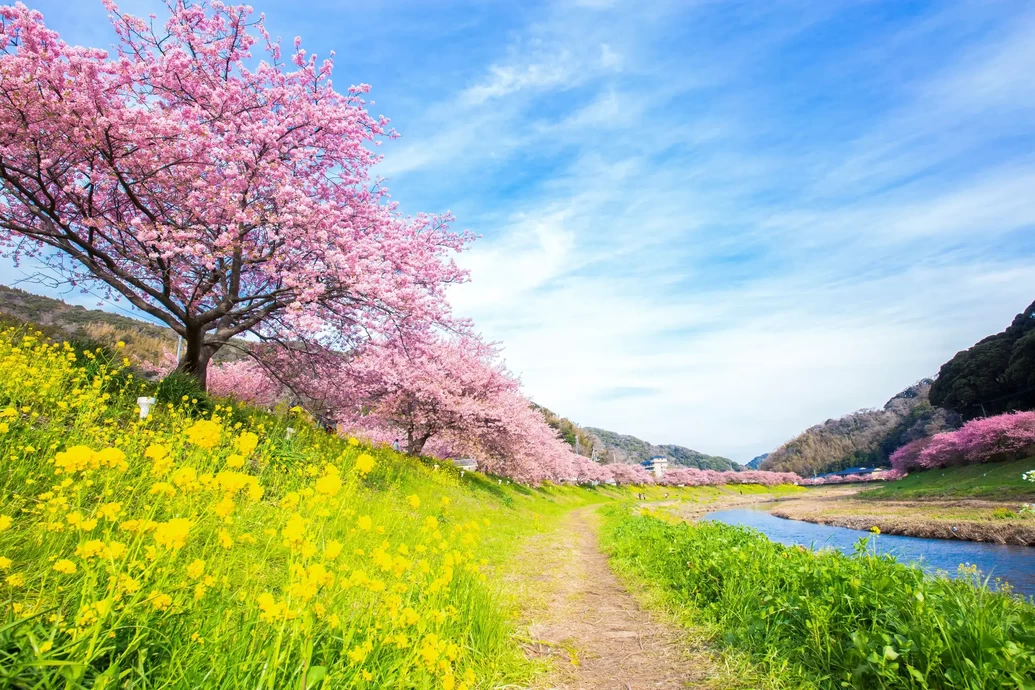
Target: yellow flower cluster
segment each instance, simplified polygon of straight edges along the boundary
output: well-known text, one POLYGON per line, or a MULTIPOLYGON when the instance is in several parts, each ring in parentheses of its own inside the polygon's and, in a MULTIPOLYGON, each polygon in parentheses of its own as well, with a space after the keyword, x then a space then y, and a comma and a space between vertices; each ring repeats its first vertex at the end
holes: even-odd
MULTIPOLYGON (((464 645, 473 639, 470 600, 485 578, 473 554, 479 543, 480 523, 453 518, 448 497, 437 495, 423 515, 421 497, 396 486, 372 488, 372 473, 395 456, 389 451, 330 436, 299 418, 257 414, 222 403, 200 418, 186 405, 158 404, 146 420, 137 419, 135 398, 148 391, 122 364, 106 360, 103 352, 78 350, 6 331, 0 336, 0 456, 5 457, 0 503, 0 598, 0 620, 14 614, 27 628, 15 640, 48 640, 48 647, 8 648, 9 657, 35 666, 72 664, 101 674, 106 667, 130 668, 140 649, 161 647, 176 664, 148 669, 154 683, 300 686, 306 664, 323 666, 331 686, 471 689, 476 677, 464 645), (93 644, 115 630, 134 631, 130 646, 93 644), (212 658, 228 660, 213 672, 212 658), (297 429, 288 445, 285 426, 297 429)), ((449 486, 426 471, 427 481, 449 486)), ((395 475, 381 469, 377 480, 395 475)))

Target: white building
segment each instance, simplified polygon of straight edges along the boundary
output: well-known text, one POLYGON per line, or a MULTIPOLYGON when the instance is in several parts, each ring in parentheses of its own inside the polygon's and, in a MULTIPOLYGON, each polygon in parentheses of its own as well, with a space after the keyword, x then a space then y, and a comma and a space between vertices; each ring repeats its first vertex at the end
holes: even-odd
POLYGON ((668 463, 669 462, 667 458, 662 456, 655 456, 642 463, 642 466, 657 477, 661 477, 667 469, 668 463))

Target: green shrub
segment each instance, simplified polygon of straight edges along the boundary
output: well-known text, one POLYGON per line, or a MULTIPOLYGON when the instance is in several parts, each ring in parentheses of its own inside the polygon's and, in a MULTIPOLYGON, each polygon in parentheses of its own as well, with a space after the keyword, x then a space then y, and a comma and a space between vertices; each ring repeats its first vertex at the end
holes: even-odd
POLYGON ((156 402, 160 404, 168 403, 178 407, 183 406, 190 412, 196 414, 209 414, 213 410, 214 404, 209 396, 202 388, 197 379, 190 375, 180 371, 173 371, 161 380, 155 395, 156 402))

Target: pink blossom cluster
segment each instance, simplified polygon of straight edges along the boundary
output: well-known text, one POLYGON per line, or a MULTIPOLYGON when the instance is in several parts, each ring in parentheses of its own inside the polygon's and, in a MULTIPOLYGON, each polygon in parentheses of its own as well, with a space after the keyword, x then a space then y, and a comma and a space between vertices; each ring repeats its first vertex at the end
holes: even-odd
POLYGON ((665 472, 661 477, 657 479, 655 483, 667 485, 702 486, 733 484, 756 484, 766 486, 773 486, 781 484, 796 484, 801 482, 801 477, 794 473, 778 472, 772 472, 760 470, 747 470, 741 472, 691 468, 676 468, 665 472))
POLYGON ((219 364, 209 367, 208 391, 217 395, 236 398, 251 404, 265 407, 273 405, 280 396, 281 390, 280 384, 269 375, 264 367, 250 358, 237 361, 219 364))
POLYGON ((179 367, 203 381, 212 356, 234 337, 250 332, 267 342, 316 341, 339 350, 410 327, 461 328, 444 297, 448 286, 468 279, 453 259, 474 237, 449 230, 450 216, 402 215, 371 168, 381 159, 374 147, 395 135, 386 118, 368 112, 365 83, 340 90, 332 84, 333 57, 320 60, 296 43, 286 51, 249 7, 218 2, 168 2, 168 19, 134 17, 105 0, 117 40, 113 51, 70 45, 45 24, 42 14, 20 3, 0 7, 0 249, 15 260, 33 259, 72 284, 90 284, 164 322, 185 340, 179 367))
POLYGON ((812 486, 863 482, 894 481, 903 478, 907 472, 896 469, 892 469, 864 475, 834 476, 809 478, 801 480, 800 484, 807 486, 812 486))
POLYGON ((943 433, 911 442, 894 452, 890 458, 894 468, 906 472, 910 471, 970 464, 978 464, 1035 454, 1035 411, 1004 414, 972 420, 956 431, 943 433))

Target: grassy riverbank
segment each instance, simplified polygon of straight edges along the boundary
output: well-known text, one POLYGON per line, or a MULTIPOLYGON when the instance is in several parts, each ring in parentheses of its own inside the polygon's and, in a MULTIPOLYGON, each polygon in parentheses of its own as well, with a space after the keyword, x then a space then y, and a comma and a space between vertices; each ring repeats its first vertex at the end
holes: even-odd
POLYGON ((655 516, 608 508, 602 539, 616 569, 654 589, 666 608, 697 624, 711 626, 716 640, 751 657, 762 669, 803 679, 800 685, 822 688, 968 688, 1027 687, 1035 681, 1035 606, 982 588, 978 582, 928 578, 918 569, 898 564, 888 557, 865 553, 856 557, 782 546, 751 530, 714 523, 673 523, 655 516))
POLYGON ((883 500, 935 499, 942 498, 978 498, 993 501, 1026 502, 1035 501, 1035 483, 1024 481, 1021 477, 1024 472, 1035 469, 1035 456, 1026 459, 930 470, 912 473, 903 479, 861 492, 858 497, 862 499, 883 500))
POLYGON ((771 511, 779 517, 863 530, 878 527, 882 532, 910 536, 1035 546, 1035 514, 1022 504, 1035 501, 1035 484, 1020 479, 1024 472, 1035 467, 1035 458, 1021 460, 916 472, 903 479, 874 488, 868 485, 839 485, 813 488, 789 501, 782 502, 771 511))

